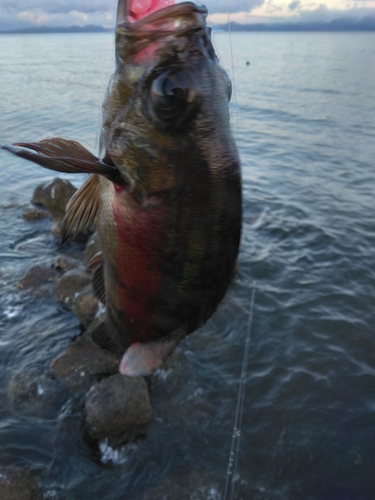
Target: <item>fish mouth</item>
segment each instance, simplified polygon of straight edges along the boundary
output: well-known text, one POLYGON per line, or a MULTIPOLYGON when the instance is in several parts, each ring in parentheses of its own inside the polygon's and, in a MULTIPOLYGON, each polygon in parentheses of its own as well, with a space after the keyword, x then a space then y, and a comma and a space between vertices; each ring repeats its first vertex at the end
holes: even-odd
MULTIPOLYGON (((144 4, 151 4, 149 9, 144 8, 143 12, 134 12, 134 4, 142 4, 142 2, 136 2, 136 0, 119 0, 117 9, 116 28, 120 28, 122 32, 132 32, 142 30, 146 27, 152 31, 152 25, 156 25, 160 26, 163 22, 167 22, 171 25, 166 29, 172 30, 176 22, 178 28, 178 19, 188 16, 192 14, 201 15, 205 18, 208 12, 205 6, 199 6, 194 3, 189 1, 175 4, 173 0, 168 0, 161 2, 156 0, 144 1, 144 4), (164 8, 163 3, 168 5, 164 8)), ((138 8, 137 10, 143 10, 138 8)))

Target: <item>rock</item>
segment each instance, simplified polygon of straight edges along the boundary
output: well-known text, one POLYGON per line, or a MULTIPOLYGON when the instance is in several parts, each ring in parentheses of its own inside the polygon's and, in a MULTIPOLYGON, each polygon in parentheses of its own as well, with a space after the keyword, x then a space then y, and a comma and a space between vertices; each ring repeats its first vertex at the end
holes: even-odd
POLYGON ((60 239, 61 241, 62 237, 61 220, 56 220, 51 224, 50 231, 54 237, 60 239))
POLYGON ((53 291, 54 296, 60 301, 67 303, 72 303, 75 295, 88 285, 91 281, 91 276, 86 272, 82 270, 78 269, 71 269, 58 279, 55 283, 53 291))
POLYGON ((35 204, 42 205, 45 209, 49 211, 53 218, 60 219, 64 217, 66 204, 75 192, 76 188, 68 181, 64 179, 56 178, 49 183, 40 185, 35 189, 31 202, 35 204))
POLYGON ((138 436, 145 434, 152 418, 148 390, 144 378, 131 378, 116 374, 93 386, 89 392, 85 402, 85 420, 87 436, 90 440, 99 441, 106 439, 110 446, 118 446, 138 436))
POLYGON ((75 315, 80 321, 82 325, 86 327, 91 324, 94 319, 99 308, 99 301, 93 292, 92 286, 90 284, 75 296, 72 305, 72 311, 75 315))
POLYGON ((70 344, 65 351, 51 362, 50 368, 54 376, 59 379, 63 379, 71 389, 89 387, 95 379, 110 375, 117 372, 120 360, 113 354, 102 349, 92 342, 88 336, 82 336, 70 344))
POLYGON ((91 260, 97 252, 101 251, 99 240, 97 233, 94 233, 89 239, 86 245, 84 256, 84 264, 87 266, 91 260))
POLYGON ((62 254, 58 256, 57 256, 54 263, 54 268, 65 273, 67 271, 77 268, 81 266, 81 262, 75 258, 68 255, 62 254))
POLYGON ((42 219, 48 217, 48 213, 46 211, 32 207, 26 209, 22 216, 25 220, 30 221, 42 219))
POLYGON ((58 274, 55 270, 47 267, 35 266, 28 270, 24 276, 20 279, 18 286, 19 289, 40 289, 44 292, 49 288, 43 287, 45 285, 51 284, 54 280, 58 274))
POLYGON ((1 500, 38 500, 40 496, 40 492, 36 480, 30 471, 16 468, 8 468, 4 469, 0 469, 0 496, 1 500))
POLYGON ((13 374, 7 386, 7 395, 8 399, 11 404, 13 411, 31 416, 42 418, 54 418, 61 407, 61 401, 64 396, 65 389, 55 380, 43 372, 35 368, 23 367, 13 374))

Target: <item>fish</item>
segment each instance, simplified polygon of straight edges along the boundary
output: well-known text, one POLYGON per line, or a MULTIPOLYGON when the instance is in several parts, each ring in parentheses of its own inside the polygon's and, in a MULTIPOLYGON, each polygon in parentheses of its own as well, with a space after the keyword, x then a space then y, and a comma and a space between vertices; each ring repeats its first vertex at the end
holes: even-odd
POLYGON ((192 2, 175 4, 173 0, 118 0, 115 36, 115 68, 108 85, 102 108, 102 123, 98 157, 79 142, 58 137, 37 142, 20 142, 2 147, 14 154, 53 171, 90 174, 68 203, 62 225, 63 241, 71 240, 91 227, 96 226, 101 249, 89 264, 93 271, 94 291, 105 306, 105 318, 91 333, 91 339, 101 347, 117 354, 121 359, 119 370, 123 375, 135 377, 148 375, 161 366, 182 339, 206 323, 221 302, 235 274, 241 234, 242 206, 240 161, 230 125, 229 103, 231 96, 231 81, 216 55, 211 38, 211 28, 206 24, 207 9, 192 2))

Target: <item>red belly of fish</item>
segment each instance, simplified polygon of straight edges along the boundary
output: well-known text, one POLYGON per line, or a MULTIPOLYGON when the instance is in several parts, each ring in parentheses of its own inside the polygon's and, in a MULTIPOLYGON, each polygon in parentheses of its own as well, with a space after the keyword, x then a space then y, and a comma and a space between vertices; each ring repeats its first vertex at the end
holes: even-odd
POLYGON ((118 237, 118 246, 115 259, 118 264, 116 270, 117 279, 121 284, 119 290, 120 308, 125 315, 124 328, 132 333, 132 342, 148 342, 158 336, 155 326, 157 319, 152 307, 152 299, 156 296, 161 279, 160 266, 161 255, 166 243, 165 219, 167 215, 164 207, 153 209, 143 209, 135 202, 124 209, 124 204, 115 200, 113 204, 113 214, 117 225, 118 237))

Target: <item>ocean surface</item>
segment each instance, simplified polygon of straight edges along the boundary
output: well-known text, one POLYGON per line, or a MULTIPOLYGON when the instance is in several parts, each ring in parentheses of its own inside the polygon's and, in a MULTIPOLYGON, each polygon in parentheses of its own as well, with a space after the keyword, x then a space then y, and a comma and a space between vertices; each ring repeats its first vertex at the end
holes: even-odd
MULTIPOLYGON (((373 500, 375 496, 375 33, 232 33, 218 32, 214 37, 217 52, 234 81, 231 119, 243 166, 244 219, 238 273, 220 308, 205 326, 182 342, 172 363, 149 380, 154 420, 146 437, 115 452, 103 442, 98 453, 87 444, 82 433, 82 400, 64 390, 50 375, 49 364, 80 332, 78 320, 51 297, 29 297, 16 288, 21 277, 33 264, 50 265, 63 248, 50 232, 50 220, 27 222, 22 217, 36 186, 58 175, 0 150, 0 466, 28 467, 34 472, 44 499, 61 500, 162 500, 221 500, 225 483, 251 295, 255 291, 248 372, 240 442, 235 478, 236 500, 373 500)), ((0 144, 59 136, 81 140, 97 149, 103 96, 113 65, 114 40, 111 34, 45 35, 0 35, 0 144)), ((78 187, 85 177, 64 175, 78 187)))

